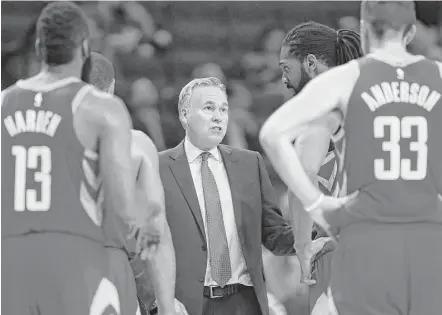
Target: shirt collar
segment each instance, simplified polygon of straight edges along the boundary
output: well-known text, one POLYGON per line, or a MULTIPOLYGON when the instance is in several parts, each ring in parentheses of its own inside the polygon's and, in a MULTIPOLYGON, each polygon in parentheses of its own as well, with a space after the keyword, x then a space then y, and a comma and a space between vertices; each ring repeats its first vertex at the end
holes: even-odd
MULTIPOLYGON (((193 163, 204 151, 198 148, 192 144, 189 140, 187 136, 186 135, 184 142, 185 154, 186 152, 187 159, 189 163, 193 163)), ((220 155, 219 151, 216 147, 208 151, 215 159, 215 160, 220 161, 220 155)))

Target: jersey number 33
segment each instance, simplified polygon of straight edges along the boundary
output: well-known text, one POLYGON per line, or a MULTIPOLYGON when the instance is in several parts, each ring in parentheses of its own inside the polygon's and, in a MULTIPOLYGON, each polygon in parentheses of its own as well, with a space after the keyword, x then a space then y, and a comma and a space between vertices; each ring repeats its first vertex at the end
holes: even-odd
POLYGON ((374 135, 375 138, 385 139, 385 129, 389 128, 390 139, 382 141, 382 150, 389 153, 390 167, 386 169, 386 164, 384 159, 374 159, 374 173, 377 180, 396 180, 400 178, 404 180, 421 180, 425 178, 427 173, 427 164, 428 146, 427 148, 428 132, 427 121, 425 117, 419 116, 406 116, 401 119, 396 116, 379 116, 374 119, 373 125, 374 135), (416 155, 415 169, 412 169, 412 163, 411 159, 402 158, 400 141, 403 139, 409 139, 413 137, 417 141, 411 141, 408 149, 416 155), (414 136, 413 131, 417 133, 414 136))

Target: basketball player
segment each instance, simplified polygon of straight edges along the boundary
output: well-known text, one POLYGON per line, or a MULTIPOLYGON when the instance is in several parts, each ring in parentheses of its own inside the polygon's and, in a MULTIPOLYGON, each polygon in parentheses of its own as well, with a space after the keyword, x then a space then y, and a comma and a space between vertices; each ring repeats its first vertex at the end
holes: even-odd
MULTIPOLYGON (((340 65, 362 56, 362 51, 359 34, 349 30, 336 30, 316 22, 307 22, 295 26, 286 36, 282 45, 280 57, 280 64, 283 74, 282 79, 284 84, 296 94, 312 79, 332 67, 340 65)), ((325 245, 321 242, 317 243, 311 241, 313 223, 309 215, 305 211, 294 194, 288 190, 291 212, 293 216, 295 236, 298 257, 301 263, 301 282, 310 284, 309 293, 310 314, 324 314, 328 308, 326 301, 327 289, 329 285, 331 261, 331 252, 334 247, 333 242, 329 239, 325 245), (311 278, 310 269, 313 264, 314 278, 311 278), (325 246, 316 254, 318 246, 325 246)), ((335 113, 330 113, 324 118, 317 121, 296 138, 295 147, 303 166, 313 183, 317 184, 323 193, 329 195, 336 195, 339 189, 339 177, 337 173, 340 161, 335 151, 341 145, 339 135, 334 135, 339 123, 340 116, 335 113), (333 137, 335 141, 330 141, 333 137)), ((327 235, 322 230, 317 229, 316 241, 327 235)))
POLYGON ((89 56, 89 31, 86 17, 78 6, 70 2, 55 2, 46 6, 38 19, 36 29, 36 48, 42 63, 42 70, 38 75, 21 81, 2 92, 2 170, 5 176, 2 185, 2 244, 3 282, 9 284, 2 289, 2 311, 6 314, 84 314, 99 315, 106 311, 120 314, 119 296, 115 286, 105 277, 107 273, 103 231, 101 227, 103 203, 108 211, 115 211, 139 232, 137 252, 146 250, 149 239, 145 232, 147 216, 134 205, 134 185, 136 173, 132 167, 130 153, 130 120, 124 103, 119 99, 100 92, 80 80, 82 67, 89 56))
POLYGON ((265 124, 260 135, 262 143, 282 178, 296 194, 312 217, 327 229, 339 229, 339 245, 333 254, 331 287, 332 301, 337 314, 345 315, 350 314, 420 314, 433 315, 440 314, 442 307, 442 274, 440 270, 442 259, 442 147, 440 124, 442 120, 442 67, 441 63, 407 53, 406 46, 415 34, 416 15, 413 1, 363 1, 361 7, 361 29, 364 52, 369 53, 366 57, 328 71, 311 81, 300 94, 283 105, 265 124), (303 169, 291 143, 301 128, 308 128, 308 123, 325 115, 336 110, 341 116, 341 125, 345 131, 343 151, 343 193, 359 192, 350 198, 337 198, 325 196, 312 183, 303 169))
MULTIPOLYGON (((106 240, 106 247, 109 254, 110 275, 120 294, 121 306, 124 314, 135 314, 138 305, 137 300, 137 286, 141 289, 139 295, 141 300, 145 301, 143 287, 150 286, 154 283, 158 306, 162 314, 175 314, 174 305, 175 260, 169 227, 164 215, 164 192, 158 168, 158 152, 152 140, 141 131, 131 130, 132 136, 132 156, 136 159, 135 163, 139 172, 136 184, 137 190, 142 194, 146 194, 150 203, 150 207, 146 207, 145 211, 157 210, 151 213, 151 223, 155 223, 160 226, 151 225, 153 230, 165 230, 164 236, 158 246, 157 252, 144 262, 134 255, 133 240, 127 240, 126 236, 128 228, 121 219, 111 214, 106 216, 103 223, 106 240), (132 268, 129 262, 129 257, 133 263, 132 268), (137 277, 137 285, 135 281, 134 271, 137 277)), ((91 52, 91 67, 83 72, 83 80, 93 85, 101 91, 113 94, 115 85, 115 73, 111 62, 100 53, 91 52)))

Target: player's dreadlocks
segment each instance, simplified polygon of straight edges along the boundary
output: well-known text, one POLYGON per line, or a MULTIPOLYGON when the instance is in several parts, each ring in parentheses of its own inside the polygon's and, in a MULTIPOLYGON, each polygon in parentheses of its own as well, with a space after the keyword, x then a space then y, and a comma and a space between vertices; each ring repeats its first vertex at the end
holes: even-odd
POLYGON ((327 26, 316 22, 310 21, 295 26, 287 35, 282 44, 289 46, 291 54, 298 58, 303 59, 309 54, 313 54, 319 59, 323 60, 329 66, 334 66, 341 65, 357 58, 362 57, 363 54, 361 46, 360 35, 354 31, 343 29, 337 31, 327 26))

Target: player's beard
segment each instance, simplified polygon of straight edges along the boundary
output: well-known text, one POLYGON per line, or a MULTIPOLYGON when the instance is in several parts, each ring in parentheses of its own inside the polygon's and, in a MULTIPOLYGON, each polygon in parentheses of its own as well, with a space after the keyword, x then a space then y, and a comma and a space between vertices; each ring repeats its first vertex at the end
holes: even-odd
POLYGON ((297 88, 296 88, 292 85, 289 83, 290 88, 292 89, 294 93, 293 96, 294 96, 300 92, 307 84, 311 79, 311 78, 308 74, 304 69, 305 68, 301 67, 301 76, 300 81, 297 88))

